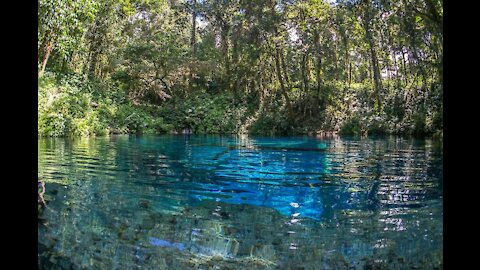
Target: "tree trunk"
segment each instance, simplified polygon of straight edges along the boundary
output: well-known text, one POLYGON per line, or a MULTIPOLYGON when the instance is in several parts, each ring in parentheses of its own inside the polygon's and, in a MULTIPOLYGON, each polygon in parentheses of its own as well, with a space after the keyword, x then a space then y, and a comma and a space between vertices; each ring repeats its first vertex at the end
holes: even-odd
POLYGON ((395 79, 397 90, 400 88, 400 83, 399 70, 400 68, 397 59, 397 52, 395 49, 393 52, 392 58, 393 56, 394 64, 393 62, 395 69, 395 79))
POLYGON ((45 52, 41 65, 41 69, 39 73, 39 77, 43 76, 47 62, 49 58, 51 52, 53 48, 54 43, 53 41, 49 41, 45 50, 45 52))
POLYGON ((408 84, 408 79, 407 66, 406 62, 405 53, 402 47, 401 54, 402 58, 403 74, 404 74, 405 86, 409 85, 408 84))
POLYGON ((229 53, 228 38, 229 26, 225 24, 222 27, 221 37, 222 39, 222 46, 224 61, 225 68, 226 82, 226 86, 225 86, 227 90, 231 90, 230 83, 231 85, 230 74, 230 68, 229 53))
POLYGON ((345 79, 348 83, 349 86, 351 83, 351 68, 349 56, 348 42, 347 38, 343 35, 342 36, 344 45, 345 53, 345 79))
POLYGON ((285 62, 284 60, 284 56, 282 51, 281 49, 279 53, 282 69, 283 69, 283 73, 285 78, 285 81, 287 85, 290 85, 290 83, 287 71, 285 62))
POLYGON ((192 11, 192 23, 191 40, 192 56, 192 60, 191 65, 189 71, 189 84, 188 82, 189 90, 192 91, 193 89, 194 69, 194 65, 196 52, 196 5, 196 0, 193 0, 192 11))
POLYGON ((375 97, 378 107, 376 108, 380 111, 381 107, 380 92, 382 87, 381 82, 380 73, 380 69, 379 65, 376 51, 375 46, 375 42, 371 28, 372 14, 371 8, 371 4, 369 0, 364 2, 366 3, 365 9, 364 20, 365 35, 367 42, 369 46, 369 50, 371 59, 371 64, 374 82, 375 92, 375 97))
POLYGON ((320 45, 320 39, 319 35, 318 30, 314 29, 314 42, 317 59, 317 63, 315 64, 316 80, 317 83, 316 88, 316 93, 314 105, 316 111, 317 110, 319 105, 321 105, 321 83, 322 85, 321 76, 321 67, 322 63, 320 45))
POLYGON ((321 89, 321 63, 322 65, 321 57, 319 56, 317 56, 316 71, 316 79, 317 83, 316 88, 316 93, 317 101, 318 103, 320 99, 321 89))
POLYGON ((288 96, 287 92, 282 76, 280 61, 280 55, 279 50, 277 47, 275 50, 275 61, 277 77, 278 77, 280 83, 282 94, 284 97, 286 101, 287 110, 288 110, 290 119, 293 115, 293 112, 290 100, 288 96))
POLYGON ((192 53, 192 57, 194 60, 196 53, 196 0, 193 0, 192 15, 192 22, 191 41, 192 53))
POLYGON ((301 74, 303 82, 304 91, 302 92, 307 93, 308 93, 309 89, 309 84, 307 75, 308 73, 307 67, 308 68, 307 64, 308 58, 308 51, 302 55, 301 70, 301 74))
POLYGON ((369 42, 370 46, 370 50, 372 67, 372 71, 374 80, 375 92, 375 97, 379 108, 381 107, 380 94, 381 89, 382 87, 381 83, 379 66, 376 51, 373 44, 372 40, 369 42))
POLYGON ((90 58, 88 71, 88 75, 93 78, 94 77, 96 76, 97 72, 97 68, 98 58, 100 54, 98 47, 97 49, 96 47, 92 53, 91 51, 90 58))
POLYGON ((349 86, 351 85, 352 77, 352 64, 350 61, 349 66, 349 79, 348 77, 349 81, 348 82, 349 86))
MULTIPOLYGON (((303 84, 303 92, 304 94, 308 94, 309 90, 308 72, 308 62, 309 50, 308 46, 303 48, 304 51, 302 55, 301 66, 301 73, 303 84)), ((307 35, 306 31, 301 31, 302 44, 307 44, 307 35)), ((305 13, 304 9, 301 9, 300 16, 301 20, 305 22, 305 13)))

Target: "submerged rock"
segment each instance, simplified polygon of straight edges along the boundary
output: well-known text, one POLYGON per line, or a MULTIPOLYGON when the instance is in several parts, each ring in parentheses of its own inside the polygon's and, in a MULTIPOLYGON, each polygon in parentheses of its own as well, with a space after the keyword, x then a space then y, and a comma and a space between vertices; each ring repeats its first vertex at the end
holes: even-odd
POLYGON ((149 201, 145 199, 140 199, 138 204, 140 204, 138 205, 142 208, 149 208, 150 205, 150 201, 149 201))
POLYGON ((142 223, 141 225, 142 229, 150 230, 154 228, 156 223, 155 217, 154 215, 150 215, 143 218, 142 223))
POLYGON ((223 257, 219 255, 214 255, 216 256, 212 256, 211 260, 216 261, 222 261, 223 259, 223 257))

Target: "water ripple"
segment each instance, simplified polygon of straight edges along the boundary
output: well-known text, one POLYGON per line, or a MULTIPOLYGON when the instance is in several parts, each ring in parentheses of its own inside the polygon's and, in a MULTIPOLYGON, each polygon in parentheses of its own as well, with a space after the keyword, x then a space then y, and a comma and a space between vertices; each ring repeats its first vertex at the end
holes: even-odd
POLYGON ((442 149, 432 141, 395 138, 352 140, 338 138, 327 140, 301 137, 295 138, 193 137, 174 136, 150 137, 115 136, 111 137, 72 140, 48 139, 39 141, 39 177, 47 181, 46 197, 50 205, 42 217, 47 226, 40 226, 39 243, 69 256, 73 264, 88 268, 129 268, 140 263, 148 269, 156 269, 153 265, 165 263, 177 269, 191 268, 190 263, 221 258, 239 263, 255 258, 266 267, 296 265, 310 266, 315 269, 328 262, 338 261, 341 256, 351 265, 359 265, 365 262, 365 258, 374 254, 378 257, 394 252, 412 267, 418 264, 421 256, 432 258, 431 263, 438 263, 443 246, 442 149), (171 255, 179 259, 177 263, 156 260, 158 254, 171 255), (81 249, 86 250, 82 255, 77 252, 81 249))

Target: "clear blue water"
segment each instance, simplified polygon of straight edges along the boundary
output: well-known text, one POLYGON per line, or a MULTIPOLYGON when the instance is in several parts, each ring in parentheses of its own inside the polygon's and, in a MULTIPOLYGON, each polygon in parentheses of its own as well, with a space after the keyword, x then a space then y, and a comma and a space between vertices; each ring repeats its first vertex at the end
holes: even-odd
POLYGON ((391 137, 372 139, 322 139, 307 137, 262 138, 258 137, 183 136, 113 136, 100 138, 64 139, 39 139, 38 167, 40 179, 45 180, 48 206, 39 215, 39 267, 46 269, 238 269, 402 269, 408 268, 435 269, 443 265, 443 203, 442 194, 443 154, 441 144, 427 139, 419 140, 391 137))

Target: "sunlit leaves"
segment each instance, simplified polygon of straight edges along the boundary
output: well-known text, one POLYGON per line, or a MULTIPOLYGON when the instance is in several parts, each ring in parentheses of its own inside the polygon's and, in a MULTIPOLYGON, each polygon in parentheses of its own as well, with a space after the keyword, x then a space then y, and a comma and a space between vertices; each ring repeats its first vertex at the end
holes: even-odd
MULTIPOLYGON (((87 74, 91 79, 114 80, 118 85, 118 92, 147 104, 166 105, 168 96, 187 98, 201 91, 235 94, 234 104, 248 103, 250 113, 260 108, 260 98, 269 106, 283 108, 286 98, 292 99, 296 119, 310 118, 310 123, 332 122, 324 125, 339 127, 339 123, 358 114, 361 119, 371 119, 379 115, 391 123, 405 120, 407 126, 415 122, 415 112, 426 112, 431 118, 417 123, 430 123, 440 115, 443 42, 443 9, 441 0, 342 0, 333 2, 329 0, 234 0, 230 1, 216 0, 39 0, 39 63, 42 59, 49 44, 53 43, 52 59, 49 63, 53 70, 87 74), (286 90, 281 92, 278 68, 286 90), (192 16, 196 17, 197 26, 193 32, 192 16), (385 104, 383 109, 374 99, 382 100, 385 104), (193 33, 195 33, 195 46, 191 46, 193 33), (365 110, 352 110, 352 105, 365 110)), ((270 118, 282 121, 283 127, 290 123, 282 116, 270 118)))

